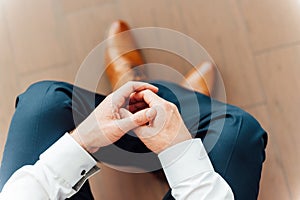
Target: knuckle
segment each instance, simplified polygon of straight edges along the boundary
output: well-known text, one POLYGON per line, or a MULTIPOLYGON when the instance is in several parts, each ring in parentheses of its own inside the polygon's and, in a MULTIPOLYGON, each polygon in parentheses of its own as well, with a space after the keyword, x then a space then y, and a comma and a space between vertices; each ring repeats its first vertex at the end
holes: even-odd
POLYGON ((148 89, 144 90, 143 92, 147 94, 151 94, 151 91, 148 89))
POLYGON ((163 107, 168 108, 170 107, 169 102, 165 101, 162 103, 162 105, 163 107))
POLYGON ((142 91, 143 94, 147 96, 151 97, 152 93, 149 89, 146 89, 142 91))
POLYGON ((134 122, 135 123, 139 125, 143 124, 144 120, 144 117, 142 115, 139 115, 135 116, 133 120, 134 122))
POLYGON ((133 81, 130 81, 126 82, 123 86, 124 88, 131 87, 133 85, 133 81))
POLYGON ((173 103, 165 101, 163 104, 166 110, 173 110, 175 105, 173 103))
POLYGON ((174 103, 170 103, 170 105, 173 110, 177 109, 177 107, 174 103))
POLYGON ((168 102, 167 101, 163 103, 163 109, 164 109, 166 113, 173 113, 177 111, 177 107, 174 103, 168 102))

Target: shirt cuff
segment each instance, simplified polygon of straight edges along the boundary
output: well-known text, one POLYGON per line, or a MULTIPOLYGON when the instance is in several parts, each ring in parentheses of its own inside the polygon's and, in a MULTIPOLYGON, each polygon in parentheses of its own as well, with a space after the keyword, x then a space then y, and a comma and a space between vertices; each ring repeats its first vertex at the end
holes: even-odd
POLYGON ((75 190, 78 191, 83 184, 88 178, 100 170, 96 165, 97 163, 67 132, 63 137, 62 137, 42 154, 40 156, 40 161, 50 168, 56 175, 60 177, 75 190))
POLYGON ((159 158, 171 188, 175 187, 179 183, 189 178, 202 173, 210 171, 214 171, 213 167, 202 143, 201 139, 192 139, 180 143, 173 146, 165 150, 158 155, 159 158))

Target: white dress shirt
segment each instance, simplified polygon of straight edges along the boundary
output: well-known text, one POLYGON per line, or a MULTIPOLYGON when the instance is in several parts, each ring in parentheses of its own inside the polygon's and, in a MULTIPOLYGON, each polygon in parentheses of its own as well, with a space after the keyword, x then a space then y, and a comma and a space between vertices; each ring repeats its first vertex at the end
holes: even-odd
MULTIPOLYGON (((75 194, 89 177, 99 171, 95 160, 67 133, 41 155, 39 160, 33 166, 25 166, 15 172, 5 185, 0 196, 0 200, 28 200, 65 199, 75 194)), ((231 189, 228 185, 214 170, 200 139, 192 139, 173 146, 160 153, 159 158, 161 162, 168 180, 169 184, 172 189, 172 195, 177 199, 199 200, 204 199, 212 200, 234 199, 231 189)))

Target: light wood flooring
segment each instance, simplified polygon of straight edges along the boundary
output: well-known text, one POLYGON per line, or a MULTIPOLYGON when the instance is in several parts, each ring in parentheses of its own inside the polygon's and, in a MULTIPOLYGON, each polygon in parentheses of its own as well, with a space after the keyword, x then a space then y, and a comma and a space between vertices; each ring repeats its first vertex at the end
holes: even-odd
MULTIPOLYGON (((300 200, 300 147, 299 143, 300 117, 300 42, 300 0, 294 0, 136 0, 0 0, 0 155, 2 153, 8 126, 14 110, 14 100, 16 96, 27 88, 30 84, 39 80, 52 79, 73 82, 77 71, 82 61, 95 46, 104 39, 107 28, 115 19, 124 19, 133 27, 159 26, 173 29, 189 35, 204 46, 219 66, 226 87, 227 101, 232 104, 238 105, 254 115, 269 133, 269 142, 267 150, 267 160, 264 166, 259 200, 300 200)), ((128 174, 115 171, 105 167, 102 172, 92 179, 93 191, 97 199, 140 199, 141 195, 146 199, 161 199, 167 188, 148 174, 128 174)), ((162 53, 160 60, 165 60, 162 53)))

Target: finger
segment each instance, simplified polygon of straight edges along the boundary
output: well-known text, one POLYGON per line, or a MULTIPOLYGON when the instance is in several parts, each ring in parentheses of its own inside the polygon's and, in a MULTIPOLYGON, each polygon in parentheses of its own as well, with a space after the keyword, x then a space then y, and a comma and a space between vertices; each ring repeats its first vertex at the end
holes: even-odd
POLYGON ((131 104, 128 106, 128 110, 132 113, 135 113, 139 111, 144 109, 149 108, 148 104, 147 104, 144 102, 136 102, 138 103, 131 104))
POLYGON ((130 113, 128 110, 121 108, 120 111, 120 115, 125 118, 118 120, 117 119, 117 124, 120 129, 124 132, 127 132, 131 130, 144 125, 153 120, 156 116, 156 110, 153 108, 148 108, 140 111, 134 114, 130 113))
POLYGON ((140 92, 134 92, 136 93, 132 93, 130 96, 129 103, 144 102, 144 101, 143 97, 138 93, 140 92))
POLYGON ((156 109, 152 108, 147 108, 145 109, 140 111, 132 115, 131 118, 134 122, 140 126, 141 125, 143 125, 149 122, 150 121, 154 120, 154 118, 155 118, 157 114, 156 109))
POLYGON ((135 85, 132 87, 136 88, 134 90, 135 92, 139 92, 147 89, 153 91, 151 92, 157 93, 159 89, 157 89, 159 88, 151 84, 143 82, 133 82, 133 84, 138 83, 139 83, 139 85, 135 85))
POLYGON ((135 99, 138 101, 142 101, 142 100, 146 102, 149 106, 149 107, 153 107, 155 105, 160 104, 166 101, 160 97, 156 94, 154 93, 150 90, 145 90, 140 92, 139 92, 135 94, 135 99))
POLYGON ((144 100, 143 99, 139 97, 140 96, 136 94, 139 92, 134 92, 136 93, 132 93, 129 98, 129 103, 133 104, 132 103, 140 102, 144 102, 144 100))
POLYGON ((121 119, 128 118, 132 116, 133 114, 131 112, 124 108, 121 108, 119 111, 119 112, 121 119))
POLYGON ((150 84, 142 82, 135 82, 131 81, 129 82, 128 82, 113 93, 113 104, 119 108, 125 103, 126 99, 130 97, 131 94, 135 92, 139 92, 145 90, 149 90, 155 93, 158 92, 158 88, 150 84))

